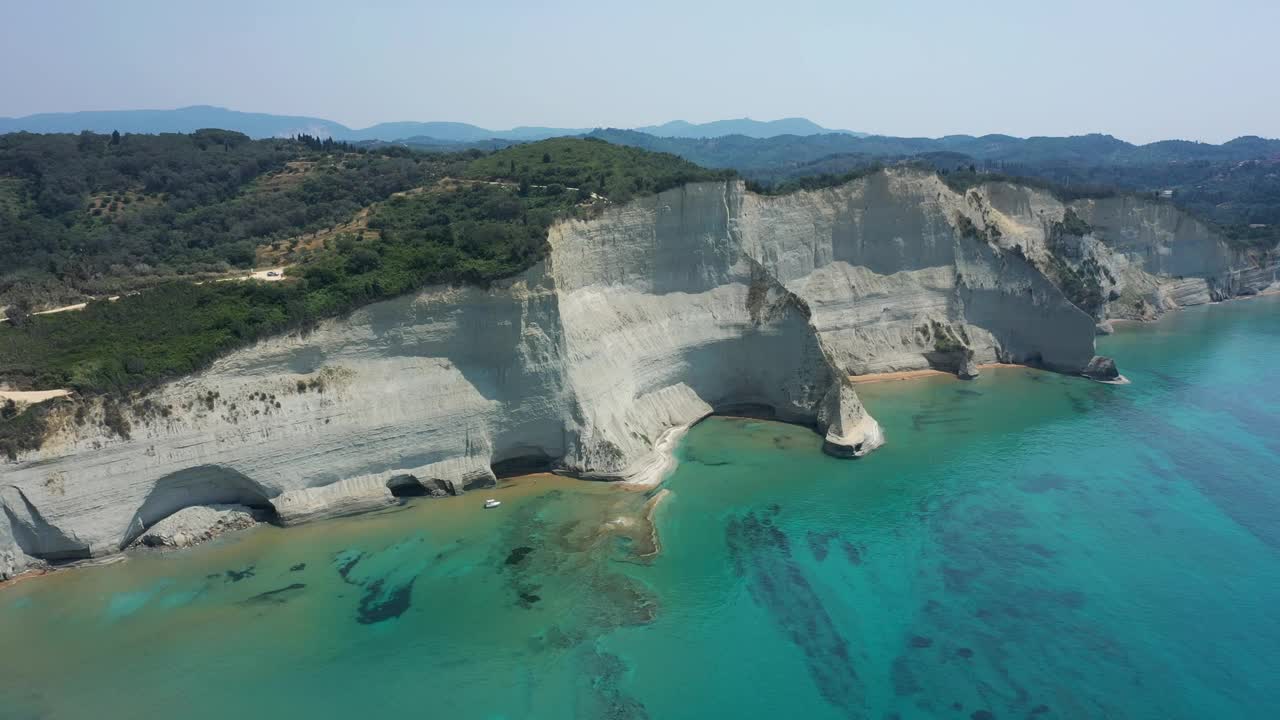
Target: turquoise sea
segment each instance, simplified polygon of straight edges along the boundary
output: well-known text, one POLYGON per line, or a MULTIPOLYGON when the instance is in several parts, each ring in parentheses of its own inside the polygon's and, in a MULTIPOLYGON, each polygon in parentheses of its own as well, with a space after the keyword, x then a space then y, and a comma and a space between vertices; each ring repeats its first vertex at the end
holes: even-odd
POLYGON ((0 718, 364 718, 1085 718, 1204 719, 1275 718, 1280 710, 1280 297, 1179 312, 1154 325, 1128 326, 1099 344, 1133 383, 1117 387, 1026 369, 992 369, 972 383, 941 377, 860 386, 860 394, 885 428, 889 444, 864 460, 843 462, 820 454, 820 438, 806 429, 756 420, 711 418, 688 433, 662 500, 615 486, 542 476, 512 481, 491 493, 504 501, 500 510, 481 511, 478 497, 417 501, 389 512, 286 529, 264 527, 186 552, 144 554, 110 566, 70 570, 0 588, 0 718))

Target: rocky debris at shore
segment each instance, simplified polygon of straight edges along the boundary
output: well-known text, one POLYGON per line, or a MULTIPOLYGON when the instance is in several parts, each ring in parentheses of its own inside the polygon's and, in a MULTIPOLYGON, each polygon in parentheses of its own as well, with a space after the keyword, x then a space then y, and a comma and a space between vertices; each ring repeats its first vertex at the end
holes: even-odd
POLYGON ((42 570, 46 567, 42 561, 29 559, 25 556, 20 556, 16 550, 0 549, 0 582, 5 582, 16 578, 26 572, 42 570))
POLYGON ((957 371, 957 377, 968 380, 977 378, 980 373, 979 365, 975 362, 972 356, 966 356, 961 362, 957 371))
POLYGON ((132 545, 137 546, 169 548, 183 548, 203 543, 230 532, 246 529, 259 522, 257 514, 252 508, 233 504, 188 507, 162 520, 146 530, 132 545))

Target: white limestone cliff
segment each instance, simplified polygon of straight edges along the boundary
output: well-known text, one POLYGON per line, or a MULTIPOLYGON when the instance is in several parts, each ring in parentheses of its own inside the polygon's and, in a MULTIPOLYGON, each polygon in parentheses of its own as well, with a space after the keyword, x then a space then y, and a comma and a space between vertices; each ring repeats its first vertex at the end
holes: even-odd
MULTIPOLYGON (((849 374, 938 366, 962 370, 992 360, 1032 363, 1078 373, 1093 361, 1095 317, 1071 302, 1044 269, 1052 232, 1068 207, 1037 191, 998 185, 955 193, 932 174, 896 169, 830 189, 774 197, 749 194, 740 183, 697 183, 607 210, 596 219, 554 225, 547 260, 494 287, 436 287, 364 308, 305 333, 273 338, 225 356, 206 371, 127 402, 128 438, 105 427, 103 401, 68 401, 54 410, 44 447, 0 466, 0 579, 40 559, 51 561, 114 553, 184 507, 246 504, 289 523, 386 507, 404 493, 457 493, 492 483, 497 472, 542 466, 588 478, 654 481, 670 465, 669 448, 680 431, 710 413, 748 408, 816 428, 832 455, 860 456, 884 442, 880 428, 857 399, 849 374)), ((1099 204, 1075 206, 1097 230, 1080 242, 1134 286, 1175 287, 1168 274, 1200 272, 1211 287, 1233 267, 1208 235, 1163 231, 1170 219, 1141 207, 1099 204)))
POLYGON ((1000 243, 1009 246, 1020 244, 1039 267, 1048 268, 1052 256, 1100 284, 1106 301, 1096 317, 1102 322, 1108 318, 1153 319, 1170 310, 1280 289, 1280 252, 1237 249, 1212 228, 1169 203, 1122 195, 1061 202, 1045 191, 1007 183, 991 183, 969 192, 987 203, 989 216, 1005 231, 1000 243), (1069 210, 1087 226, 1087 233, 1054 232, 1053 223, 1061 223, 1069 210))

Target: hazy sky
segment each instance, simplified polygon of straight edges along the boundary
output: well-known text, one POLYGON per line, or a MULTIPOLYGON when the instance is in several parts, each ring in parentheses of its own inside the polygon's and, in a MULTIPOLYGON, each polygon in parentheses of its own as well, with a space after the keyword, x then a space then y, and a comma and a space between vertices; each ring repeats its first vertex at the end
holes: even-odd
POLYGON ((1280 138, 1280 0, 1070 0, 1066 2, 953 0, 715 2, 651 0, 572 2, 534 0, 445 2, 221 0, 217 2, 0 0, 0 116, 91 109, 167 108, 206 103, 240 110, 319 116, 357 127, 390 120, 458 120, 498 129, 519 125, 627 127, 679 119, 698 121, 746 116, 761 119, 803 115, 825 126, 907 136, 998 132, 1024 136, 1106 132, 1131 141, 1180 138, 1218 142, 1248 133, 1280 138))

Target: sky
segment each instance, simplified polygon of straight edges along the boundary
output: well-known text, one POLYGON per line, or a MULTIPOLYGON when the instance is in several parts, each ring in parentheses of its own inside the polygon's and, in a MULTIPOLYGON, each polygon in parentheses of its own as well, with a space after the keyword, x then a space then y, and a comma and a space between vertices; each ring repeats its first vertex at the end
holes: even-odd
POLYGON ((151 1, 0 0, 0 117, 64 111, 179 107, 204 103, 247 111, 322 117, 355 127, 400 120, 451 120, 502 130, 519 124, 570 127, 632 127, 680 119, 696 122, 742 117, 765 120, 802 115, 826 127, 902 136, 1003 133, 1020 136, 1107 133, 1136 143, 1171 138, 1220 142, 1246 134, 1280 137, 1280 2, 1273 0, 1162 1, 846 0, 842 2, 669 0, 571 2, 546 0, 440 2, 292 0, 151 1))

